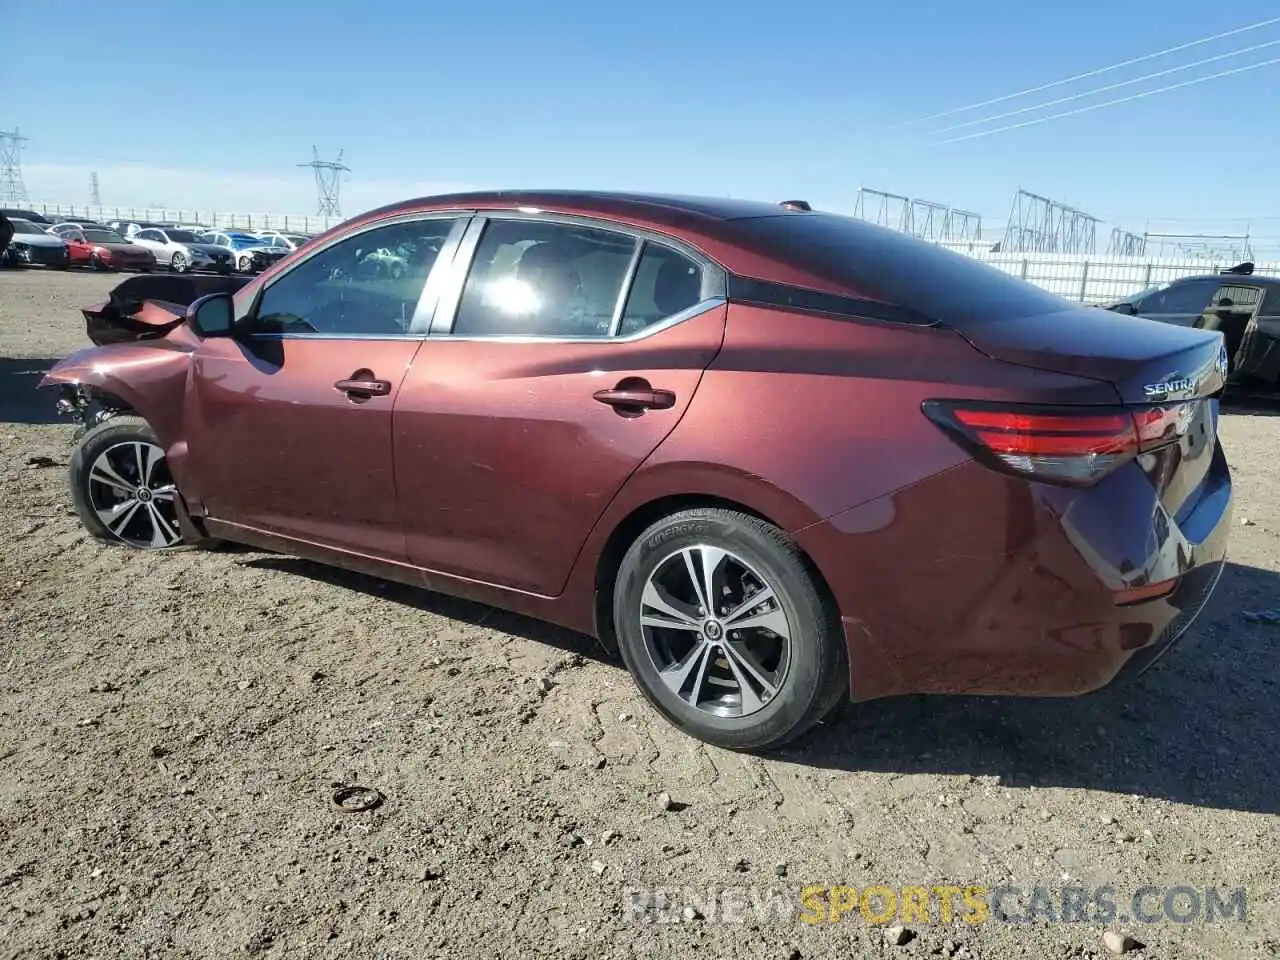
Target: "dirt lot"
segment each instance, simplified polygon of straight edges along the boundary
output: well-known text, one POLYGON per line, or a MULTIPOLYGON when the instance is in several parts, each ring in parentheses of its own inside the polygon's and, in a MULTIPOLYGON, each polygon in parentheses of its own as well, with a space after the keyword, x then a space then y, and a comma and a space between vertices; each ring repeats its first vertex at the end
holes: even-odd
POLYGON ((848 707, 801 747, 768 761, 706 748, 678 734, 648 708, 620 667, 602 658, 591 641, 494 611, 278 557, 235 551, 154 556, 104 547, 85 536, 70 512, 64 477, 72 431, 32 389, 39 369, 85 343, 76 307, 98 298, 119 278, 32 272, 0 274, 0 630, 0 956, 13 958, 558 956, 563 957, 1056 957, 1106 955, 1104 929, 1132 932, 1150 958, 1280 956, 1280 765, 1274 760, 1280 728, 1280 629, 1242 615, 1280 605, 1280 497, 1274 495, 1280 419, 1257 407, 1227 415, 1221 428, 1237 477, 1233 560, 1213 603, 1191 636, 1137 685, 1067 702, 913 698, 848 707), (1247 889, 1246 922, 908 923, 914 939, 899 947, 854 911, 837 923, 810 925, 769 906, 795 908, 803 885, 958 884, 1113 887, 1120 915, 1140 886, 1247 889), (369 813, 340 813, 331 798, 338 783, 377 787, 386 803, 369 813), (634 888, 662 887, 669 905, 636 919, 634 888))

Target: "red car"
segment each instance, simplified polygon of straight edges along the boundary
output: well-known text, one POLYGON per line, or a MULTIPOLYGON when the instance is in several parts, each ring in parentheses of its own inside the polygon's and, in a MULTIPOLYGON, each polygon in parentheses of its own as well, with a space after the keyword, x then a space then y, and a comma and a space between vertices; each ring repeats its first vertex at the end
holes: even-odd
POLYGON ((72 223, 62 223, 51 229, 67 243, 69 260, 72 265, 92 266, 97 269, 146 272, 156 268, 155 255, 147 248, 131 243, 121 235, 106 227, 72 223))
POLYGON ((847 693, 859 700, 913 692, 1060 695, 1088 692, 1158 657, 1199 614, 1223 570, 1232 499, 1229 468, 1217 440, 1218 398, 1226 370, 1222 335, 1086 309, 950 251, 843 216, 765 203, 571 192, 457 194, 388 206, 341 225, 232 292, 169 291, 146 303, 124 296, 90 317, 139 338, 70 355, 45 377, 90 424, 70 463, 71 494, 84 524, 96 537, 146 549, 223 539, 286 552, 510 609, 594 634, 617 649, 652 704, 691 735, 735 749, 773 748, 808 729, 847 693))

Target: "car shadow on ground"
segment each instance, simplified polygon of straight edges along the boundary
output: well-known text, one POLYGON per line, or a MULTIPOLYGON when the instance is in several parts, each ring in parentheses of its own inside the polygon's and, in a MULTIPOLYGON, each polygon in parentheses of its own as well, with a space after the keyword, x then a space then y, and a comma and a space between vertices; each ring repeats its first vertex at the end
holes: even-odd
POLYGON ((277 571, 360 592, 460 622, 492 629, 606 663, 621 665, 592 637, 548 623, 492 607, 410 586, 293 557, 279 556, 259 556, 245 562, 245 566, 277 571))
POLYGON ((1280 813, 1280 768, 1273 759, 1280 726, 1280 626, 1256 622, 1244 615, 1280 605, 1280 574, 1229 562, 1214 597, 1193 628, 1144 675, 1120 678, 1115 684, 1083 697, 1048 699, 977 697, 907 697, 848 705, 782 756, 793 762, 840 770, 999 777, 1006 786, 1082 788, 1157 798, 1196 806, 1273 814, 1280 813))
MULTIPOLYGON (((1151 670, 1084 697, 1056 699, 977 697, 900 697, 845 706, 798 743, 776 754, 776 759, 840 771, 984 776, 995 775, 1007 786, 1080 788, 1145 796, 1205 807, 1280 814, 1280 768, 1272 760, 1280 727, 1280 627, 1249 621, 1243 614, 1280 604, 1280 574, 1229 562, 1214 597, 1194 627, 1151 670)), ((493 608, 288 557, 267 556, 247 563, 363 592, 471 624, 481 625, 621 667, 621 663, 590 637, 493 608)))
POLYGON ((56 391, 37 391, 37 385, 45 372, 57 362, 53 359, 16 358, 0 357, 0 422, 31 424, 70 423, 55 410, 56 391))

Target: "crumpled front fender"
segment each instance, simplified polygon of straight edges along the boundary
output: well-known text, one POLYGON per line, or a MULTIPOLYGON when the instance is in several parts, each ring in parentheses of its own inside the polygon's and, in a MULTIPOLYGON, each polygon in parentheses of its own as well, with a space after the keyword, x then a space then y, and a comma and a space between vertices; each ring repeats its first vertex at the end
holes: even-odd
POLYGON ((184 402, 193 346, 180 340, 165 339, 87 348, 71 354, 52 367, 39 382, 38 389, 61 388, 71 407, 68 412, 84 415, 87 407, 108 413, 131 412, 147 420, 165 449, 170 469, 179 485, 186 445, 183 427, 184 402))

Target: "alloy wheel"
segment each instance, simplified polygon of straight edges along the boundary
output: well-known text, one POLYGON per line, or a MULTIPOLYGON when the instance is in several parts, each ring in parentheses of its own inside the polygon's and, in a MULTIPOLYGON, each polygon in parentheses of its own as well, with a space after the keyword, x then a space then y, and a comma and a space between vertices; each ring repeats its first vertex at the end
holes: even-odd
POLYGON ((171 268, 173 272, 181 273, 186 271, 187 267, 187 261, 184 255, 179 252, 175 252, 172 257, 171 264, 171 268))
POLYGON ((645 583, 641 599, 640 620, 645 646, 662 682, 673 693, 693 707, 719 717, 747 717, 765 708, 783 686, 791 660, 792 625, 775 590, 764 576, 738 555, 719 547, 699 544, 675 551, 657 564, 645 583))
POLYGON ((146 549, 160 549, 177 545, 183 539, 177 522, 176 487, 169 472, 163 450, 155 444, 139 441, 126 441, 108 447, 94 460, 87 477, 89 504, 103 524, 117 539, 134 547, 146 549))

